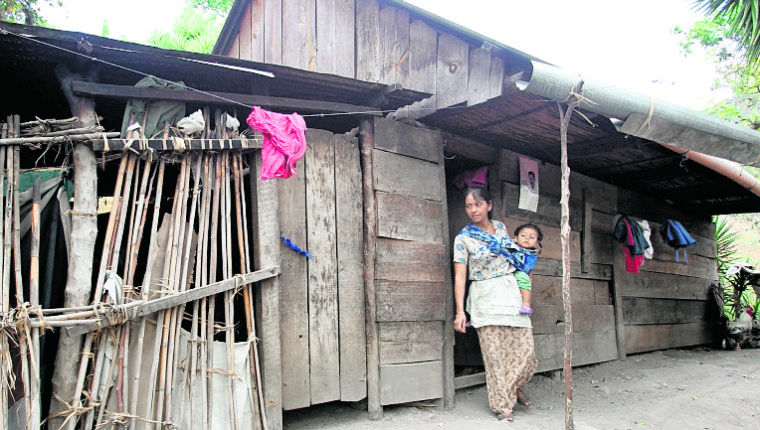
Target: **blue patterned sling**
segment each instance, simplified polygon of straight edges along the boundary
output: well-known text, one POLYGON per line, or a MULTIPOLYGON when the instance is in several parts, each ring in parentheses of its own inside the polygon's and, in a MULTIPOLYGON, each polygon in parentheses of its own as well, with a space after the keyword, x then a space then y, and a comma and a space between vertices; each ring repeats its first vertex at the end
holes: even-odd
POLYGON ((537 262, 537 251, 533 249, 526 249, 515 244, 513 240, 508 237, 497 237, 488 233, 471 223, 461 230, 460 234, 463 234, 485 243, 490 252, 503 255, 507 260, 519 270, 529 274, 537 262))

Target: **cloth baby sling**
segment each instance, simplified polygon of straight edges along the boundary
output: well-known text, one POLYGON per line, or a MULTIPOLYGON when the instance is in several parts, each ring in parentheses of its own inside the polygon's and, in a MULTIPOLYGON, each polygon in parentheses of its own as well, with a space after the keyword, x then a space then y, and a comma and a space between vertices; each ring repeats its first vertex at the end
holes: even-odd
POLYGON ((537 251, 535 250, 522 248, 516 244, 509 237, 497 237, 488 233, 471 223, 459 233, 485 242, 490 252, 503 255, 509 262, 519 270, 528 273, 533 269, 537 261, 537 251))

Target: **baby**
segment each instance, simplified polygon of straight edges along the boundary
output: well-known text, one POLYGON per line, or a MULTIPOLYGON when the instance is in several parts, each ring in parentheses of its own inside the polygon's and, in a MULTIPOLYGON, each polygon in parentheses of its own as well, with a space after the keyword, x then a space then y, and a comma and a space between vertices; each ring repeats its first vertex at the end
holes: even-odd
MULTIPOLYGON (((522 314, 530 314, 533 312, 531 306, 531 280, 528 274, 536 263, 537 259, 535 255, 526 256, 525 267, 525 271, 519 270, 515 272, 515 276, 520 292, 522 301, 522 305, 518 311, 522 314)), ((526 249, 533 249, 540 248, 540 243, 543 238, 543 234, 538 226, 529 223, 518 226, 515 232, 515 243, 519 246, 526 249)))

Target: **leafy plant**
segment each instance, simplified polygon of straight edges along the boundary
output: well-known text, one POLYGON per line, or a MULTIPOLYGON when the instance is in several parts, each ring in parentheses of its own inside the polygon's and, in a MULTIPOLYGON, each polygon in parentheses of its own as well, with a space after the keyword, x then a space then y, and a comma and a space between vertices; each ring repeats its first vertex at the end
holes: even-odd
POLYGON ((730 266, 740 259, 737 255, 738 249, 737 243, 739 239, 739 235, 731 229, 726 217, 718 216, 713 219, 715 227, 716 254, 718 277, 721 285, 727 285, 726 273, 730 266))
POLYGON ((726 315, 731 319, 738 318, 744 310, 748 307, 752 308, 753 312, 757 310, 758 302, 758 297, 753 288, 760 288, 760 271, 756 271, 753 266, 743 263, 738 263, 730 267, 725 274, 727 283, 723 286, 724 298, 724 306, 726 310, 726 315))

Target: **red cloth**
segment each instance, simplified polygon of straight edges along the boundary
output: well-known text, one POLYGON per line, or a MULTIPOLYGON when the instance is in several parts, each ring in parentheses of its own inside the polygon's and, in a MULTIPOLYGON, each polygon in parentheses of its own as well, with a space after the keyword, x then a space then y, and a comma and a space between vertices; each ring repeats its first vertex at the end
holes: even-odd
POLYGON ((632 255, 629 246, 634 246, 634 241, 630 226, 627 220, 623 219, 623 222, 627 230, 627 236, 625 244, 622 248, 626 261, 626 270, 631 273, 639 273, 639 268, 644 262, 644 255, 632 255))
POLYGON ((263 144, 261 152, 262 166, 260 176, 261 180, 276 178, 288 178, 296 175, 296 163, 305 153, 307 146, 304 132, 307 127, 302 116, 294 113, 288 115, 267 111, 257 106, 253 106, 251 114, 247 117, 247 122, 251 128, 263 134, 263 144))

